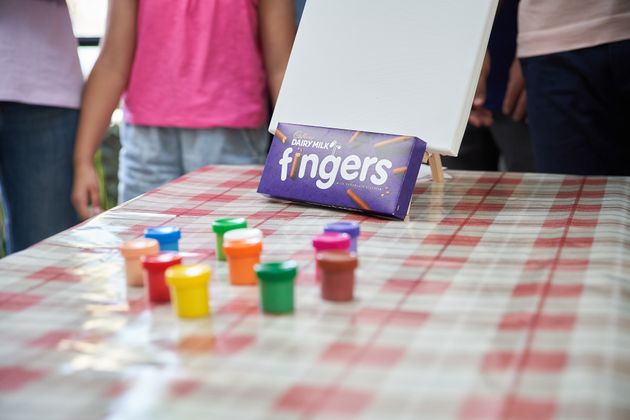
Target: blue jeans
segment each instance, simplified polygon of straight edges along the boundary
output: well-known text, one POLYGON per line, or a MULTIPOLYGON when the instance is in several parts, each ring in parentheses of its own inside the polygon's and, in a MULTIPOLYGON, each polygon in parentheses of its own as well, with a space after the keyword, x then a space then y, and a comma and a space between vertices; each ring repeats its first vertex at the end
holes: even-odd
POLYGON ((143 126, 124 124, 121 127, 121 150, 119 160, 119 188, 118 201, 122 203, 164 184, 187 173, 206 165, 215 164, 241 165, 248 164, 264 164, 270 137, 264 127, 253 129, 215 128, 201 129, 143 126))
POLYGON ((72 157, 79 111, 71 109, 6 102, 0 102, 0 185, 2 192, 6 239, 8 253, 16 252, 76 224, 78 220, 71 202, 73 167, 72 157))
POLYGON ((537 171, 589 175, 630 175, 630 39, 587 48, 521 59, 527 89, 529 125, 537 171))

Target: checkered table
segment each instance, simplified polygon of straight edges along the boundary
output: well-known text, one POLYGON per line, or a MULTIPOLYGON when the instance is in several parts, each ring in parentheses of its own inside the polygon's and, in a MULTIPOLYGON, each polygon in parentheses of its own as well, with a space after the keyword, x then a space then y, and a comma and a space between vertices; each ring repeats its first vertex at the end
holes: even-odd
POLYGON ((407 418, 630 419, 630 179, 457 172, 445 184, 417 183, 410 222, 386 221, 344 212, 273 201, 255 193, 261 169, 253 167, 206 167, 0 262, 0 419, 111 419, 354 418, 384 419, 407 418), (126 289, 118 247, 120 241, 140 236, 147 226, 176 225, 183 230, 181 245, 187 262, 204 262, 213 265, 211 288, 212 317, 190 321, 176 319, 169 306, 146 306, 141 289, 126 289), (295 315, 270 317, 259 312, 257 288, 229 286, 225 263, 216 263, 211 221, 225 216, 242 216, 265 233, 263 260, 294 258, 300 264, 295 315), (355 301, 346 305, 322 302, 316 282, 310 240, 328 221, 353 220, 361 222, 360 257, 355 301))

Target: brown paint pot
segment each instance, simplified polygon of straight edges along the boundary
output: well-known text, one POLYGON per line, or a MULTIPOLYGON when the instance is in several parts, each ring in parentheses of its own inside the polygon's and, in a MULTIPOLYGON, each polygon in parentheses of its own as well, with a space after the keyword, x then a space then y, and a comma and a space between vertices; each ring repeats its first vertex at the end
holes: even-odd
POLYGON ((355 279, 354 272, 358 265, 358 260, 356 254, 342 251, 322 251, 317 254, 317 264, 320 270, 321 276, 321 295, 324 300, 339 302, 347 302, 353 300, 353 296, 355 279))

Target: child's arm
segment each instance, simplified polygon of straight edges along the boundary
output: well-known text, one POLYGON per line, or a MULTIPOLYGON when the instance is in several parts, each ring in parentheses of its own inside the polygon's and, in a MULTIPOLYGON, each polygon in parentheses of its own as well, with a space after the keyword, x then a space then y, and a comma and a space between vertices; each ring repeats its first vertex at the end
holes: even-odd
POLYGON ((284 75, 296 32, 294 0, 260 0, 259 7, 259 15, 260 31, 264 62, 267 74, 267 78, 271 99, 274 106, 276 102, 284 75))
POLYGON ((127 84, 133 58, 135 45, 137 0, 109 0, 109 7, 106 30, 102 43, 100 54, 89 76, 84 88, 79 122, 74 153, 74 178, 72 194, 72 202, 80 217, 86 218, 91 216, 88 205, 91 203, 94 212, 100 212, 99 184, 93 162, 95 154, 110 123, 112 114, 119 102, 121 95, 127 84))

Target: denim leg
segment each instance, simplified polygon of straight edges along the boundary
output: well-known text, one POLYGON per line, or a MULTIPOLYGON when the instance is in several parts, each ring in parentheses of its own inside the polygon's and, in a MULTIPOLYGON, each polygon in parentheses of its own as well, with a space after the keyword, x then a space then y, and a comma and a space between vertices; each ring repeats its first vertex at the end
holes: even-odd
POLYGON ((613 82, 615 86, 614 112, 616 125, 616 129, 619 139, 621 159, 625 161, 626 175, 630 175, 630 40, 608 44, 611 70, 613 74, 613 82))
POLYGON ((79 110, 5 102, 0 105, 0 183, 2 190, 6 221, 7 247, 9 253, 18 251, 74 225, 78 220, 70 199, 72 186, 73 166, 72 159, 76 128, 79 114, 79 110))
POLYGON ((234 165, 257 164, 264 164, 267 152, 269 137, 265 127, 254 129, 238 129, 217 127, 208 129, 180 129, 184 171, 189 172, 210 164, 227 164, 234 165))
POLYGON ((122 203, 160 186, 184 174, 181 158, 181 151, 178 128, 143 126, 124 124, 121 127, 121 149, 119 159, 119 181, 118 202, 122 203))
POLYGON ((528 96, 528 117, 537 170, 544 172, 592 175, 630 175, 630 144, 627 131, 620 128, 629 117, 622 114, 617 100, 623 79, 628 80, 630 56, 613 55, 611 47, 625 48, 627 53, 629 40, 617 43, 521 59, 528 96), (625 76, 616 78, 618 69, 625 69, 625 76), (618 62, 611 61, 616 57, 620 58, 618 62))

